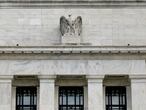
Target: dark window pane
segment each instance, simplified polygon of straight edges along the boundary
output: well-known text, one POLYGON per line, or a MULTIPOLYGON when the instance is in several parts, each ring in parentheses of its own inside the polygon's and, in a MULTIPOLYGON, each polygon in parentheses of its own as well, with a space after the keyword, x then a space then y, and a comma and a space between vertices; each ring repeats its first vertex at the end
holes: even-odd
POLYGON ((106 87, 106 110, 126 110, 127 109, 126 98, 126 87, 120 86, 122 87, 106 87))
POLYGON ((68 105, 75 105, 75 91, 71 90, 69 90, 68 93, 68 105))
POLYGON ((76 94, 76 105, 80 105, 80 95, 78 94, 76 94))
POLYGON ((83 100, 84 100, 83 95, 84 95, 83 92, 83 87, 60 87, 59 90, 59 110, 83 110, 84 105, 83 100))
POLYGON ((36 87, 17 87, 16 90, 16 110, 36 110, 37 100, 37 96, 36 93, 37 95, 37 91, 36 87))
POLYGON ((66 98, 67 98, 65 94, 64 93, 62 98, 63 102, 63 105, 66 105, 66 98))
POLYGON ((23 99, 23 105, 30 105, 30 94, 24 94, 23 99))

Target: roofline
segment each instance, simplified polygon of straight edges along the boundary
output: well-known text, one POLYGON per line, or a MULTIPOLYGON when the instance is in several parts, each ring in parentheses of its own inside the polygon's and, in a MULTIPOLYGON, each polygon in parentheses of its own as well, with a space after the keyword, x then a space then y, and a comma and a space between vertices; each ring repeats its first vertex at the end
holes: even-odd
POLYGON ((110 7, 108 8, 114 7, 118 8, 125 7, 145 7, 146 5, 146 0, 127 0, 129 1, 125 0, 79 0, 81 1, 77 0, 0 0, 0 8, 27 8, 27 9, 31 8, 35 9, 33 8, 65 8, 63 7, 67 8, 71 8, 75 7, 76 8, 80 7, 93 8, 103 8, 108 7, 106 8, 110 7))

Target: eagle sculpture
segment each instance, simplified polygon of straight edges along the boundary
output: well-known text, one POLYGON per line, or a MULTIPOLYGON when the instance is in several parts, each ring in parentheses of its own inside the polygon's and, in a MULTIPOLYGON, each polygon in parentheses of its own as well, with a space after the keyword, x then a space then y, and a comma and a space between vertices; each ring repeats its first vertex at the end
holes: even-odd
POLYGON ((62 36, 80 36, 82 31, 82 20, 81 16, 79 16, 74 20, 71 19, 71 15, 70 14, 68 19, 66 19, 63 15, 60 19, 60 31, 62 36))

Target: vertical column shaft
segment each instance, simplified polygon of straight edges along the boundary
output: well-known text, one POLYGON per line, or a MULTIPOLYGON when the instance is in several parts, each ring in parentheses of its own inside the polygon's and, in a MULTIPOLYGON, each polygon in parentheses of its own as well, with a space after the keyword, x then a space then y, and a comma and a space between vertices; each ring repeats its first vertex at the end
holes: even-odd
POLYGON ((132 110, 145 110, 146 108, 146 76, 142 75, 132 75, 130 76, 131 80, 131 89, 132 103, 132 110))
POLYGON ((39 103, 39 110, 55 110, 55 77, 50 76, 46 77, 48 76, 43 76, 41 77, 40 75, 40 95, 39 100, 40 98, 39 103))
POLYGON ((88 80, 88 110, 103 110, 104 105, 103 104, 103 80, 104 76, 100 75, 101 76, 87 76, 88 80))
POLYGON ((12 107, 11 102, 12 104, 11 98, 12 100, 12 78, 14 77, 10 76, 0 76, 0 110, 11 110, 12 107))

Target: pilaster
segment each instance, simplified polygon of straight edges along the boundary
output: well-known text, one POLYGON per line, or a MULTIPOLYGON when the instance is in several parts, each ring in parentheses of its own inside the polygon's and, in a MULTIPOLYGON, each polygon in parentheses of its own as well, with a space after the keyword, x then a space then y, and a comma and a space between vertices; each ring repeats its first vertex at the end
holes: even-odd
POLYGON ((56 76, 39 76, 40 82, 40 93, 39 91, 40 95, 39 100, 40 98, 39 103, 39 110, 55 110, 55 80, 56 76))
POLYGON ((0 110, 11 110, 12 108, 12 99, 11 101, 12 97, 12 82, 13 76, 0 76, 0 110))
POLYGON ((129 76, 131 80, 131 89, 132 103, 132 110, 145 110, 146 108, 146 99, 145 101, 146 97, 146 75, 131 75, 129 76))
POLYGON ((88 110, 103 110, 104 105, 103 104, 103 81, 104 75, 100 75, 96 76, 89 76, 85 77, 88 79, 88 110))

